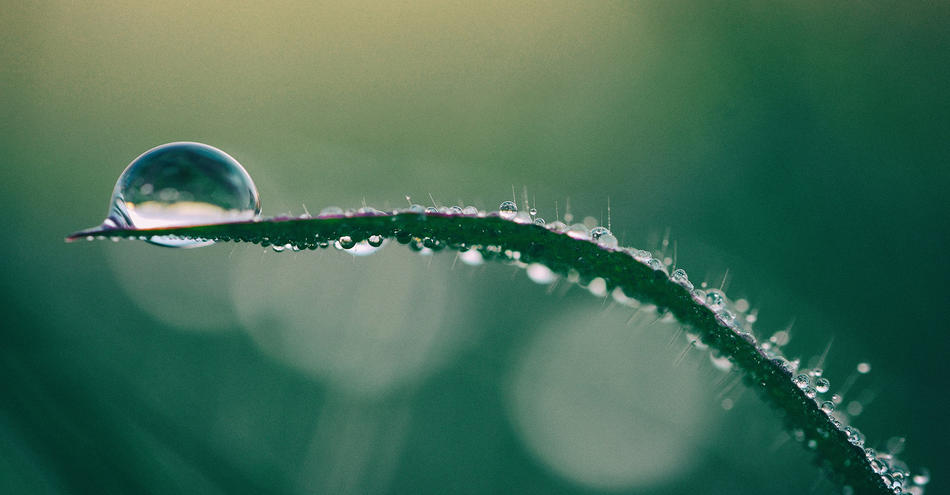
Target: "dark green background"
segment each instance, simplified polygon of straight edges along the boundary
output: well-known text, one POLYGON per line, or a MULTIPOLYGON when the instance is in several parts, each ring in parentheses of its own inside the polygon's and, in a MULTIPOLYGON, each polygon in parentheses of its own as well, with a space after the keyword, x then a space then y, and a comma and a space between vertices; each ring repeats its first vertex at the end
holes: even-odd
POLYGON ((368 3, 6 2, 0 7, 0 194, 4 210, 0 350, 0 486, 5 493, 274 492, 470 492, 793 493, 831 490, 802 447, 783 440, 779 419, 751 393, 724 389, 703 352, 693 351, 673 366, 685 345, 669 328, 622 327, 629 314, 573 288, 549 293, 509 266, 453 267, 452 253, 424 259, 394 245, 367 259, 334 252, 281 255, 244 245, 177 251, 130 243, 62 243, 63 235, 102 220, 115 179, 129 161, 152 146, 182 139, 221 147, 243 163, 260 187, 266 216, 327 207, 402 206, 404 197, 493 208, 523 186, 549 221, 568 198, 575 215, 602 217, 609 197, 613 229, 624 244, 652 248, 667 228, 678 243, 678 262, 696 280, 719 281, 728 268, 730 296, 748 298, 760 311, 760 337, 795 321, 789 353, 808 361, 834 339, 824 368, 838 387, 861 360, 874 367, 851 388, 867 405, 854 422, 879 449, 891 436, 907 436, 905 460, 934 472, 931 494, 947 486, 948 241, 950 8, 946 2, 764 2, 368 3), (732 411, 721 410, 721 397, 735 399, 732 411))

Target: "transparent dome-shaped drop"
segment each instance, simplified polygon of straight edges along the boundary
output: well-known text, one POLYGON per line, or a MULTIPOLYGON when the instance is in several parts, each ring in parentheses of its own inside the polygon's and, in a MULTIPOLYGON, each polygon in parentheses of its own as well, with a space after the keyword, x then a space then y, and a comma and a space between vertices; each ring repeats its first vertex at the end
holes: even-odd
MULTIPOLYGON (((260 215, 261 207, 258 192, 250 176, 236 160, 224 152, 211 146, 194 142, 175 142, 152 148, 133 160, 119 177, 112 196, 109 215, 104 225, 130 229, 144 229, 253 220, 260 215)), ((161 246, 189 248, 210 245, 214 241, 206 240, 180 239, 167 236, 153 236, 147 241, 161 246)))

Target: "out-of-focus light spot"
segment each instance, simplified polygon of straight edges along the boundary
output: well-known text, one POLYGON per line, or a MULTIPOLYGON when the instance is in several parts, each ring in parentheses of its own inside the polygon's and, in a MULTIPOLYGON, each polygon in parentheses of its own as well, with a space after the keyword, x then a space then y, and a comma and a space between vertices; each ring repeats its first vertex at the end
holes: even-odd
POLYGON ((194 250, 171 249, 153 246, 140 241, 126 241, 115 244, 104 245, 109 249, 108 258, 115 278, 128 296, 144 311, 154 318, 176 328, 191 331, 223 331, 239 329, 227 288, 230 282, 233 264, 228 255, 235 245, 220 245, 194 250))
MULTIPOLYGON (((382 250, 373 256, 356 258, 336 251, 280 254, 252 249, 235 256, 239 267, 231 289, 236 310, 244 327, 265 353, 290 366, 322 380, 344 393, 368 397, 382 396, 392 389, 419 379, 453 353, 464 329, 443 326, 443 315, 449 302, 448 278, 453 273, 448 266, 427 268, 428 262, 397 249, 382 250)), ((432 257, 431 263, 452 263, 452 257, 432 257)))
POLYGON ((549 320, 515 366, 508 388, 508 404, 514 426, 529 449, 540 461, 559 474, 577 483, 593 488, 615 490, 649 486, 689 471, 694 461, 695 448, 714 429, 709 426, 712 398, 703 375, 709 369, 672 363, 681 350, 669 348, 669 336, 676 332, 675 325, 658 321, 646 331, 625 325, 630 314, 621 310, 608 312, 593 319, 582 311, 549 320))

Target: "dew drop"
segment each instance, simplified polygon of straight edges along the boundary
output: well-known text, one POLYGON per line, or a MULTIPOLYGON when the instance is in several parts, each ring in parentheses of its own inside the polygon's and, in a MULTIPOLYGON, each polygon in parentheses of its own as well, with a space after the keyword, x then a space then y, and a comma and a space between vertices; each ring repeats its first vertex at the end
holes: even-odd
POLYGON ((320 210, 317 216, 321 218, 330 217, 340 217, 344 215, 344 211, 342 208, 335 206, 329 206, 320 210))
POLYGON ((567 228, 567 235, 575 239, 580 239, 585 240, 589 239, 589 230, 584 224, 580 223, 576 223, 567 228))
POLYGON ((381 235, 372 235, 368 237, 367 242, 371 247, 379 247, 383 245, 384 239, 381 235))
POLYGON ((511 220, 515 217, 518 211, 516 204, 512 201, 505 201, 500 204, 499 211, 499 216, 504 219, 511 220))
POLYGON ((723 309, 717 313, 717 319, 721 322, 726 325, 732 325, 735 321, 735 314, 727 310, 723 309))
POLYGON ((484 263, 484 257, 479 251, 475 249, 470 250, 466 251, 459 254, 459 259, 464 263, 471 266, 476 266, 480 265, 484 263))
POLYGON ((545 225, 545 227, 553 232, 559 233, 564 231, 568 228, 566 224, 560 221, 555 221, 545 225))
POLYGON ((835 407, 834 403, 830 401, 825 401, 821 403, 820 408, 825 414, 830 414, 834 411, 835 407))
POLYGON ((866 374, 870 372, 871 368, 870 364, 866 362, 862 362, 857 365, 857 371, 862 374, 866 374))
POLYGON ((537 217, 536 219, 535 217, 534 224, 536 225, 543 226, 545 225, 545 221, 543 218, 537 217))
POLYGON ((820 393, 824 393, 829 391, 830 387, 830 382, 827 378, 818 378, 815 382, 815 389, 820 393))
POLYGON ((479 212, 477 208, 473 206, 467 206, 462 209, 462 214, 466 216, 477 216, 479 212))
POLYGON ((717 311, 723 307, 724 301, 724 297, 721 291, 716 289, 712 289, 707 292, 706 297, 706 304, 712 311, 717 311))
POLYGON ((543 264, 533 263, 526 268, 526 272, 529 278, 536 283, 541 284, 548 284, 552 282, 556 279, 556 274, 543 264))
POLYGON ((533 208, 530 208, 529 212, 532 217, 536 216, 538 214, 538 210, 537 209, 532 207, 533 208))
POLYGON ((618 240, 606 227, 595 227, 590 232, 591 239, 599 245, 608 248, 614 248, 618 246, 618 240))
MULTIPOLYGON (((113 192, 108 216, 102 228, 144 229, 254 220, 259 216, 261 209, 259 196, 255 185, 245 169, 232 157, 217 148, 196 142, 173 142, 153 148, 134 159, 120 175, 113 192)), ((213 240, 180 239, 169 236, 151 236, 146 242, 167 247, 190 248, 213 244, 213 240)))
POLYGON ((807 387, 804 389, 804 393, 808 398, 812 399, 816 397, 817 393, 816 389, 815 389, 811 387, 807 387))
POLYGON ((689 290, 693 290, 693 285, 688 279, 687 273, 683 269, 679 268, 673 271, 670 277, 671 281, 686 288, 689 290))
POLYGON ((793 383, 800 389, 805 389, 809 384, 809 379, 807 375, 803 374, 799 374, 792 379, 793 383))
POLYGON ((342 236, 336 241, 336 246, 340 249, 351 249, 356 246, 356 242, 349 236, 342 236))

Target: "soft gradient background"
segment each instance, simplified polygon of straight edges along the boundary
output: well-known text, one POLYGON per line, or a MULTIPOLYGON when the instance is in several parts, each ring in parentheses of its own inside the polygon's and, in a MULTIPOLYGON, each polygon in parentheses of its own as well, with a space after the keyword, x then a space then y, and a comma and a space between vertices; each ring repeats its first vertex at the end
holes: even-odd
POLYGON ((548 220, 568 199, 576 216, 604 216, 609 197, 613 229, 624 244, 652 248, 668 228, 691 279, 718 282, 729 269, 729 293, 760 308, 760 337, 795 323, 788 351, 808 361, 831 343, 825 373, 838 388, 861 360, 872 363, 847 394, 866 406, 855 422, 878 449, 892 437, 906 436, 905 460, 934 471, 931 494, 947 490, 948 236, 950 173, 950 4, 943 2, 538 2, 86 2, 2 2, 0 12, 0 196, 4 213, 0 262, 0 491, 7 493, 438 493, 455 492, 709 494, 831 492, 807 452, 783 433, 780 419, 751 392, 729 387, 702 351, 690 351, 674 366, 686 346, 670 326, 624 326, 630 313, 572 287, 545 290, 511 267, 457 265, 451 252, 423 258, 395 245, 364 259, 337 252, 283 254, 244 245, 180 251, 132 243, 62 243, 64 234, 101 221, 117 174, 140 152, 164 142, 193 139, 222 148, 241 161, 258 183, 266 215, 366 203, 382 208, 404 205, 404 197, 493 208, 523 186, 548 220))

